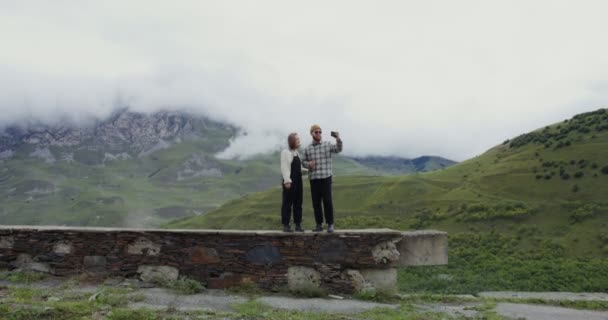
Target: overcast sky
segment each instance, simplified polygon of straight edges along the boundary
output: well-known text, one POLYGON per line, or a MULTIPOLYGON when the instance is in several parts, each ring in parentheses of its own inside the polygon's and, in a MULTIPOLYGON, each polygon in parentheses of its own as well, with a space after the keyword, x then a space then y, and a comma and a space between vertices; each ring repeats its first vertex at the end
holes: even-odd
POLYGON ((606 40, 608 1, 488 1, 352 1, 83 1, 0 1, 0 125, 27 118, 51 120, 67 115, 74 119, 105 116, 117 106, 129 105, 135 111, 153 111, 159 109, 188 108, 244 128, 250 134, 235 141, 225 155, 247 155, 274 147, 289 131, 297 131, 307 143, 309 126, 319 122, 328 140, 330 129, 342 132, 346 152, 352 155, 374 154, 407 156, 438 155, 461 161, 478 154, 506 139, 582 112, 608 106, 608 44, 606 40))

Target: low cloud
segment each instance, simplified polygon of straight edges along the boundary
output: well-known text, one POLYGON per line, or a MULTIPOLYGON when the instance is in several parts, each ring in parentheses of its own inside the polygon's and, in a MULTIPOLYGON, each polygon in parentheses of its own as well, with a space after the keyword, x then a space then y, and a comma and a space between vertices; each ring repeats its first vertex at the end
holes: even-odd
POLYGON ((412 157, 428 154, 462 160, 478 154, 508 138, 585 111, 607 106, 608 44, 602 41, 608 22, 602 15, 608 8, 605 1, 517 1, 501 2, 469 1, 387 2, 382 5, 349 1, 315 2, 297 5, 276 1, 232 4, 185 1, 178 6, 136 1, 129 2, 77 3, 52 2, 0 4, 0 112, 0 126, 19 121, 73 121, 81 123, 109 115, 116 107, 129 106, 133 111, 151 112, 162 109, 188 109, 241 127, 248 134, 236 138, 222 157, 248 156, 284 145, 288 132, 299 131, 304 144, 309 143, 308 128, 318 122, 326 132, 339 130, 345 141, 345 153, 353 155, 379 154, 412 157))

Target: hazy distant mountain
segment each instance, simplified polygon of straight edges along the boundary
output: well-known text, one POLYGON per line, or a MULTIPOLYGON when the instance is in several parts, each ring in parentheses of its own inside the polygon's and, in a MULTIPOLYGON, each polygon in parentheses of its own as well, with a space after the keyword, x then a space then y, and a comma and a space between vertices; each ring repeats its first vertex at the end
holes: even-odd
POLYGON ((78 161, 83 160, 83 164, 101 164, 108 159, 112 160, 116 157, 136 157, 148 154, 161 149, 165 149, 185 139, 208 139, 212 137, 221 137, 213 144, 209 144, 205 151, 212 153, 222 150, 228 146, 229 138, 235 134, 236 128, 225 124, 213 121, 203 117, 181 112, 158 112, 150 115, 132 112, 122 109, 113 114, 107 119, 83 126, 68 122, 52 125, 37 123, 18 126, 9 126, 0 133, 0 153, 5 154, 5 158, 33 147, 39 156, 47 155, 46 160, 66 158, 78 161), (84 155, 101 155, 95 159, 84 155))
MULTIPOLYGON (((149 114, 136 113, 123 108, 104 120, 78 125, 67 122, 52 125, 41 123, 8 126, 0 131, 0 201, 0 224, 53 224, 111 226, 157 226, 170 219, 203 214, 231 200, 252 192, 260 191, 280 184, 279 153, 262 154, 247 160, 232 160, 218 159, 215 155, 226 148, 239 129, 233 126, 193 114, 166 111, 149 114)), ((376 157, 363 159, 338 156, 335 160, 335 172, 336 176, 357 175, 392 175, 440 168, 443 160, 437 157, 425 157, 412 160, 405 159, 376 157)))
POLYGON ((367 156, 369 157, 352 157, 353 160, 365 166, 389 173, 394 174, 403 174, 407 173, 432 171, 448 167, 457 163, 457 162, 437 156, 424 156, 412 159, 396 157, 367 156))

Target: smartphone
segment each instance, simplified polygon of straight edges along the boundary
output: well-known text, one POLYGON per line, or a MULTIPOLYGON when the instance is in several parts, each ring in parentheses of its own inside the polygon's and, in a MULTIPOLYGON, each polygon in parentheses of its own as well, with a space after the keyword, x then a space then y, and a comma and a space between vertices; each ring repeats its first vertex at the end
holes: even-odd
POLYGON ((335 131, 331 131, 331 136, 333 137, 337 137, 337 132, 335 131))

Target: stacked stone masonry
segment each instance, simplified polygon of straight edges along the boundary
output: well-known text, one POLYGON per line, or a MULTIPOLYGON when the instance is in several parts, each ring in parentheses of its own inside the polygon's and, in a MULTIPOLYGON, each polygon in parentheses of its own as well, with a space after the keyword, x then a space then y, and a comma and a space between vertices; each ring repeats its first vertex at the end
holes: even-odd
POLYGON ((171 279, 183 276, 205 282, 209 288, 222 288, 252 284, 266 290, 321 290, 332 293, 352 293, 367 290, 394 291, 396 284, 396 268, 404 266, 447 264, 447 234, 439 231, 402 232, 388 229, 344 230, 332 234, 322 233, 285 233, 270 231, 127 229, 12 226, 0 226, 0 268, 18 268, 48 273, 61 276, 79 274, 101 277, 115 276, 138 277, 147 281, 160 274, 171 279))

